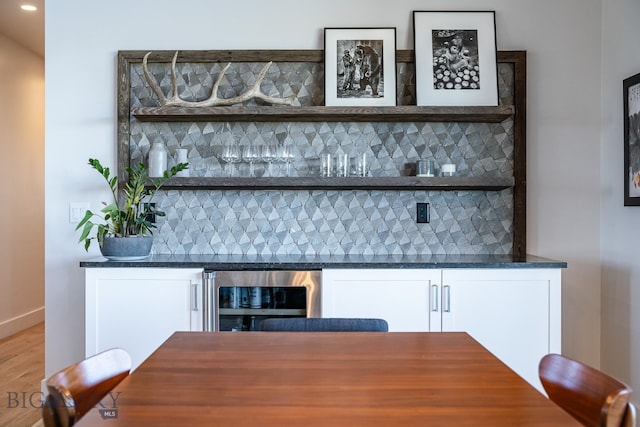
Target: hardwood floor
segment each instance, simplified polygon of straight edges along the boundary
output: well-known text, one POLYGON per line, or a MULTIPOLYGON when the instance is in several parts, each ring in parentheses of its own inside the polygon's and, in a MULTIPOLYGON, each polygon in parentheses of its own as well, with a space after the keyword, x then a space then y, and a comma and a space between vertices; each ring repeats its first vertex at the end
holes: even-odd
POLYGON ((0 341, 0 426, 30 427, 41 419, 41 381, 44 377, 44 323, 41 323, 0 341))

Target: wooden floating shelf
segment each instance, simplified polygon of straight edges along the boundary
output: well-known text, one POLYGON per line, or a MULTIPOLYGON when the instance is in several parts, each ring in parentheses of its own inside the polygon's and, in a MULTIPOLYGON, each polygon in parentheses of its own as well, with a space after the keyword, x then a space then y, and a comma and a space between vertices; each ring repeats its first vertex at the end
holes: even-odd
POLYGON ((273 121, 326 122, 330 121, 357 122, 473 122, 498 123, 506 119, 514 114, 514 106, 502 106, 440 107, 400 106, 376 107, 298 106, 250 106, 224 107, 220 106, 210 107, 140 107, 132 109, 131 113, 138 121, 153 122, 182 122, 205 121, 215 122, 226 121, 266 122, 273 121))
POLYGON ((513 187, 515 182, 513 177, 426 177, 403 176, 399 177, 187 177, 173 177, 161 188, 176 190, 194 189, 239 190, 260 190, 302 189, 369 190, 469 190, 498 191, 513 187))

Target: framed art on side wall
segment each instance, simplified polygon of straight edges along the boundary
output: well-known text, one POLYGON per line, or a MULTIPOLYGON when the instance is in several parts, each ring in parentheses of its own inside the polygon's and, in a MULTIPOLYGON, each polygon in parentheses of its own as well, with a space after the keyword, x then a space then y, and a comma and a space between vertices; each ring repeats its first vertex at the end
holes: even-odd
POLYGON ((396 106, 396 28, 388 28, 325 28, 324 32, 325 40, 325 106, 396 106))
POLYGON ((623 80, 624 126, 624 206, 640 206, 640 74, 635 75, 623 80))
POLYGON ((498 106, 497 59, 496 49, 495 11, 413 11, 414 29, 414 40, 416 75, 416 98, 418 106, 498 106))

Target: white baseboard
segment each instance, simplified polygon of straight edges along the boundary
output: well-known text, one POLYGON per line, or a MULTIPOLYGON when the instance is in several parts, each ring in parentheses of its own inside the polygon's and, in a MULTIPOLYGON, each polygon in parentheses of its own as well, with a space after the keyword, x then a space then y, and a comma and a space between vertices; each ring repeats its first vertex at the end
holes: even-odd
POLYGON ((0 322, 0 339, 8 337, 14 334, 37 324, 44 321, 44 306, 42 307, 5 321, 0 322))

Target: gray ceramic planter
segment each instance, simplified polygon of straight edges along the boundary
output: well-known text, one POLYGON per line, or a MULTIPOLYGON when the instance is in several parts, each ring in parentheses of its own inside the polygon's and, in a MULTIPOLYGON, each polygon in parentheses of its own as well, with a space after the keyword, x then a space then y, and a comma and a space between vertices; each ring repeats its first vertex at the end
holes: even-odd
POLYGON ((147 258, 150 254, 153 241, 153 236, 132 236, 130 237, 105 237, 103 243, 100 248, 103 256, 108 259, 113 260, 137 260, 147 258))

